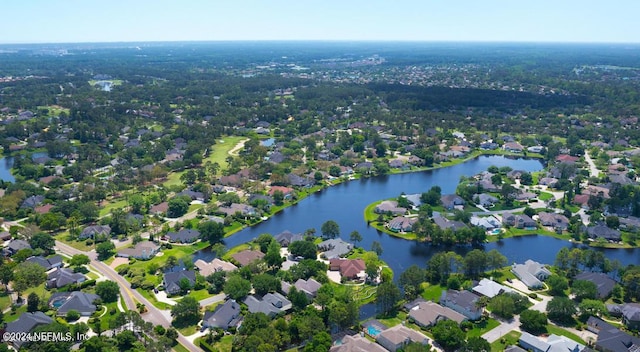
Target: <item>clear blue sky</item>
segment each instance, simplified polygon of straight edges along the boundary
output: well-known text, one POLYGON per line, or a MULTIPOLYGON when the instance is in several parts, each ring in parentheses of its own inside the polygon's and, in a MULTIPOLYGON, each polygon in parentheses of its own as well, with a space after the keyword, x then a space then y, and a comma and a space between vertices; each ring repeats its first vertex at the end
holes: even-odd
POLYGON ((237 40, 395 40, 418 41, 605 42, 640 42, 640 0, 361 0, 18 0, 0 0, 0 43, 103 42, 130 41, 237 40))

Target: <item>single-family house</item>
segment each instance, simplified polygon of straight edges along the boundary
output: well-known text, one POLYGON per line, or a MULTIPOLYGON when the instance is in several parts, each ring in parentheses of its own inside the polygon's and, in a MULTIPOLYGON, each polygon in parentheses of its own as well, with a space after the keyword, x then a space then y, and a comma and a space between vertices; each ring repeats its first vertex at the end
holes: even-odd
POLYGON ((523 152, 524 148, 520 143, 516 142, 508 142, 503 145, 503 149, 506 151, 514 153, 519 153, 523 152))
POLYGON ((167 213, 168 209, 168 202, 162 202, 158 204, 153 206, 149 209, 149 213, 151 214, 158 215, 163 215, 167 213))
POLYGON ((132 248, 125 248, 117 252, 116 256, 120 257, 129 258, 133 258, 141 260, 147 260, 153 258, 158 252, 161 246, 151 241, 142 241, 138 243, 132 248))
POLYGON ((218 207, 217 212, 223 214, 227 216, 233 216, 238 213, 245 217, 250 216, 255 216, 257 213, 256 209, 250 205, 237 203, 233 203, 229 206, 222 206, 218 207))
POLYGON ((569 223, 569 219, 565 216, 561 214, 545 212, 541 212, 537 214, 541 225, 550 227, 554 229, 555 231, 560 232, 567 230, 569 223))
POLYGON ((240 305, 234 300, 229 299, 223 304, 217 305, 214 311, 206 311, 203 318, 202 326, 205 328, 219 328, 226 330, 230 327, 238 326, 242 318, 240 314, 241 312, 240 305))
POLYGON ((93 302, 99 298, 100 298, 97 294, 87 293, 79 291, 74 291, 70 292, 57 292, 52 295, 48 302, 49 306, 57 309, 56 315, 65 316, 69 311, 74 310, 78 312, 82 316, 91 316, 96 310, 96 306, 93 302))
POLYGON ((402 207, 398 207, 398 201, 386 200, 375 206, 374 211, 377 214, 383 214, 390 213, 396 215, 404 215, 407 211, 407 209, 402 207))
POLYGON ((334 271, 339 271, 342 277, 348 279, 364 279, 366 276, 365 272, 366 266, 362 259, 348 259, 334 258, 329 261, 329 270, 334 271))
POLYGON ((23 249, 32 249, 29 243, 23 240, 17 239, 18 240, 13 240, 9 242, 9 243, 3 250, 5 256, 11 256, 23 249))
POLYGON ((63 261, 61 255, 57 255, 47 258, 40 256, 33 256, 26 259, 26 261, 35 263, 43 267, 47 271, 55 268, 59 268, 63 266, 63 261))
POLYGON ((182 281, 189 282, 189 287, 193 287, 196 281, 195 271, 191 270, 180 270, 176 271, 165 273, 163 277, 163 284, 165 291, 168 295, 172 295, 180 293, 183 288, 180 285, 182 281))
POLYGON ((322 284, 312 278, 307 279, 309 280, 299 279, 292 285, 283 280, 281 283, 281 289, 283 293, 288 294, 292 286, 296 288, 297 290, 305 293, 309 299, 313 299, 317 294, 318 289, 320 288, 322 284))
POLYGON ((244 266, 248 265, 253 262, 261 259, 264 257, 264 253, 260 252, 261 251, 249 250, 245 250, 240 252, 239 252, 232 255, 232 257, 236 262, 242 266, 244 266))
POLYGON ((543 287, 542 281, 546 280, 551 274, 551 273, 544 265, 539 263, 532 260, 528 260, 523 264, 513 264, 511 271, 530 289, 535 289, 543 287))
POLYGON ((640 329, 640 303, 626 303, 620 306, 621 313, 623 322, 627 328, 635 330, 640 329))
POLYGON ((47 277, 46 288, 60 288, 66 286, 70 284, 78 284, 86 281, 85 275, 81 273, 74 273, 72 269, 66 268, 57 268, 48 274, 47 277))
POLYGON ((597 334, 597 339, 595 343, 595 349, 599 351, 616 352, 627 352, 640 350, 640 338, 623 331, 608 323, 598 318, 592 316, 587 321, 587 329, 597 334))
POLYGON ((22 203, 20 207, 23 208, 29 208, 33 209, 41 204, 45 200, 45 196, 41 195, 35 195, 33 196, 27 197, 22 203))
POLYGON ((477 320, 481 318, 482 314, 482 308, 477 305, 478 298, 480 297, 469 291, 445 290, 447 291, 443 291, 439 302, 442 306, 450 308, 463 315, 470 320, 477 320))
POLYGON ((434 216, 432 219, 435 224, 443 230, 450 229, 455 232, 456 231, 460 229, 468 227, 463 223, 464 222, 454 220, 450 220, 444 217, 440 216, 434 216))
POLYGON ((376 342, 391 352, 395 352, 400 349, 402 349, 407 345, 411 343, 416 343, 424 345, 428 345, 430 341, 428 337, 420 332, 406 327, 406 326, 400 324, 383 331, 376 337, 376 342))
POLYGON ((549 177, 543 177, 545 178, 541 178, 538 182, 539 185, 543 185, 547 186, 551 188, 555 188, 559 180, 557 178, 549 177))
POLYGON ((526 332, 522 332, 519 342, 520 346, 530 351, 537 352, 580 352, 585 351, 585 346, 568 338, 567 337, 553 334, 549 335, 546 341, 539 338, 526 332))
POLYGON ((533 219, 527 215, 523 214, 515 215, 505 211, 502 215, 502 220, 503 224, 515 227, 521 229, 526 228, 524 229, 529 229, 533 228, 534 230, 537 226, 537 223, 533 219))
POLYGON ((461 206, 465 204, 465 202, 463 198, 455 194, 445 194, 447 195, 442 195, 440 200, 441 200, 443 207, 448 210, 452 210, 453 209, 457 206, 461 206))
POLYGON ((200 232, 195 229, 190 229, 184 228, 177 232, 169 232, 164 236, 169 242, 178 243, 192 243, 196 241, 200 236, 200 232))
POLYGON ((475 226, 480 227, 488 231, 498 228, 502 225, 501 224, 499 220, 492 216, 484 217, 479 217, 475 215, 473 215, 470 219, 470 224, 474 225, 475 226))
POLYGON ((483 193, 479 194, 474 195, 474 201, 478 204, 484 207, 491 207, 495 205, 499 200, 495 197, 489 194, 483 193))
MULTIPOLYGON (((27 312, 23 313, 17 320, 7 323, 5 329, 4 328, 5 333, 14 334, 25 334, 30 332, 37 327, 43 325, 47 325, 53 323, 53 319, 42 312, 38 311, 31 313, 27 312)), ((27 341, 22 339, 16 339, 10 343, 18 349, 27 341)))
POLYGON ((608 227, 608 226, 601 224, 597 225, 583 228, 586 232, 589 237, 593 239, 596 238, 600 238, 604 239, 608 241, 612 241, 619 242, 621 239, 621 235, 619 231, 608 227))
POLYGON ((421 198, 421 194, 408 194, 404 196, 413 206, 415 208, 419 208, 422 204, 421 198))
POLYGON ((109 238, 111 233, 111 227, 108 225, 94 225, 85 227, 77 238, 81 239, 86 239, 90 238, 92 239, 96 239, 96 237, 100 237, 109 238))
POLYGON ((294 190, 293 189, 289 187, 279 186, 271 186, 271 187, 268 192, 269 196, 273 196, 275 192, 279 191, 283 194, 285 199, 286 199, 290 198, 292 193, 294 190))
POLYGON ((396 217, 389 221, 387 226, 391 231, 396 232, 412 232, 414 224, 418 221, 418 218, 409 218, 402 216, 396 217))
POLYGON ((500 294, 505 293, 512 293, 515 291, 508 287, 489 279, 484 278, 479 281, 477 285, 472 288, 472 291, 479 295, 486 296, 484 297, 492 298, 500 294))
POLYGON ((365 338, 359 335, 346 335, 341 340, 340 344, 336 344, 332 346, 329 350, 329 352, 388 352, 385 348, 378 344, 371 342, 365 338))
POLYGON ((275 236, 275 240, 282 246, 280 247, 287 247, 293 242, 303 240, 303 238, 302 234, 294 234, 291 232, 287 230, 286 230, 275 236))
POLYGON ((201 259, 196 260, 194 264, 202 276, 207 277, 215 272, 222 271, 229 272, 234 271, 238 268, 234 264, 220 259, 215 257, 211 262, 207 262, 201 259))
POLYGON ((342 257, 346 255, 353 249, 353 244, 346 242, 339 238, 325 240, 318 244, 319 251, 323 252, 322 256, 327 259, 330 259, 342 257))
POLYGON ((444 307, 436 303, 430 301, 422 302, 410 309, 408 316, 410 321, 412 321, 422 327, 429 327, 436 324, 439 320, 448 319, 460 323, 468 319, 465 316, 448 307, 444 307))
POLYGON ((278 293, 267 293, 260 299, 253 295, 251 295, 245 298, 244 303, 247 305, 249 312, 254 313, 262 312, 263 313, 270 317, 272 317, 282 312, 284 312, 292 308, 292 304, 287 298, 282 295, 278 293))
POLYGON ((575 280, 584 280, 592 282, 596 285, 597 289, 597 295, 600 299, 608 297, 611 293, 616 283, 612 278, 607 275, 603 273, 589 272, 582 272, 574 277, 575 280))

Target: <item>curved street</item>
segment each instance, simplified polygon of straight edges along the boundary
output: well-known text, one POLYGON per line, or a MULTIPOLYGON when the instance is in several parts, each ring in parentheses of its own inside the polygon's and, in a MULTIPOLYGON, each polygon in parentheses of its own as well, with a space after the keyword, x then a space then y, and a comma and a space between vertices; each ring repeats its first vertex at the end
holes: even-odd
MULTIPOLYGON (((93 268, 108 279, 117 283, 120 289, 120 295, 124 299, 126 307, 130 310, 137 311, 136 301, 145 305, 147 312, 141 315, 144 320, 151 322, 155 325, 161 325, 166 328, 171 326, 171 318, 169 314, 157 308, 137 291, 131 289, 129 283, 109 266, 97 260, 97 255, 94 251, 88 252, 84 252, 74 248, 59 241, 56 241, 56 248, 58 252, 71 256, 78 254, 83 254, 88 255, 91 261, 90 264, 93 268)), ((183 335, 178 332, 178 342, 190 351, 200 351, 200 349, 183 335)))

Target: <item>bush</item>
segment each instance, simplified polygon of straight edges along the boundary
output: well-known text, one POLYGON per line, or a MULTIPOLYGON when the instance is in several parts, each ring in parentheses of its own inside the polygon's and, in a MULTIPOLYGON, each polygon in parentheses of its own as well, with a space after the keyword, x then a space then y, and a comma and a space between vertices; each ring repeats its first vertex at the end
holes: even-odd
POLYGON ((84 288, 97 285, 96 284, 96 280, 95 280, 91 279, 93 280, 88 280, 81 283, 80 288, 84 288))
POLYGON ((533 299, 537 299, 538 297, 539 296, 535 293, 532 293, 528 294, 529 297, 533 299))

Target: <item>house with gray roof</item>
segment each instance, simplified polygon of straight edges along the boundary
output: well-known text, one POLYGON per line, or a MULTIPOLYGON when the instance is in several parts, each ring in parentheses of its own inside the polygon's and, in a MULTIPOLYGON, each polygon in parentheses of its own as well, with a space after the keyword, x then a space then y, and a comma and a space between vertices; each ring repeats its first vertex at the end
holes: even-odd
POLYGON ((402 207, 398 207, 398 202, 396 201, 390 200, 386 200, 384 201, 383 201, 379 204, 375 206, 374 211, 377 214, 381 214, 390 213, 396 215, 402 215, 406 213, 407 209, 402 207))
POLYGON ((574 277, 575 280, 580 280, 591 281, 596 285, 597 289, 597 294, 598 298, 604 298, 608 297, 611 293, 616 283, 614 280, 607 275, 603 273, 589 272, 582 272, 574 277))
POLYGON ((27 262, 32 262, 37 264, 43 267, 47 271, 55 268, 59 268, 63 266, 63 261, 61 255, 54 255, 53 257, 47 258, 40 256, 33 256, 26 259, 27 262))
POLYGON ((501 224, 499 220, 492 216, 484 217, 479 217, 475 215, 473 215, 470 219, 470 224, 476 226, 476 227, 480 227, 488 231, 501 227, 501 224))
POLYGON ((461 206, 465 204, 465 202, 463 198, 455 194, 445 194, 447 195, 442 195, 440 200, 441 200, 443 207, 448 210, 452 210, 453 209, 457 206, 461 206))
POLYGON ((561 214, 545 212, 541 212, 537 214, 537 215, 541 225, 550 227, 554 229, 555 231, 560 232, 567 230, 569 223, 569 219, 565 216, 561 214))
POLYGON ((479 194, 475 194, 473 198, 476 203, 484 207, 491 207, 493 206, 499 201, 498 198, 486 193, 483 193, 479 194))
POLYGON ((318 244, 318 249, 323 252, 322 256, 328 259, 340 258, 346 255, 353 249, 353 244, 346 242, 339 238, 336 239, 332 239, 326 240, 318 244))
POLYGON ((21 206, 21 208, 30 208, 32 209, 36 207, 41 204, 45 200, 45 196, 41 195, 35 195, 29 197, 24 200, 21 206))
POLYGON ((410 309, 408 314, 409 320, 422 327, 427 327, 435 325, 439 320, 448 319, 460 323, 468 319, 465 316, 448 307, 444 307, 436 303, 429 301, 420 302, 410 309))
POLYGON ((18 240, 13 240, 9 242, 9 243, 3 250, 3 252, 5 256, 11 256, 18 252, 19 250, 26 249, 32 249, 29 243, 28 242, 23 240, 17 239, 18 240))
POLYGON ((193 243, 199 238, 200 234, 199 230, 193 229, 188 229, 184 228, 177 232, 168 232, 165 236, 169 242, 180 243, 193 243))
POLYGON ((595 343, 595 347, 597 351, 620 352, 640 351, 640 338, 639 338, 621 330, 610 324, 598 318, 592 316, 587 321, 587 329, 597 334, 597 339, 595 343))
POLYGON ((482 315, 482 308, 477 306, 478 296, 469 291, 445 290, 447 291, 443 291, 439 302, 442 306, 450 308, 463 315, 470 320, 478 320, 482 315))
POLYGON ((125 248, 117 252, 116 256, 120 257, 129 258, 133 258, 141 260, 147 260, 153 258, 157 254, 160 247, 159 245, 151 241, 141 241, 132 248, 125 248))
POLYGON ((287 247, 293 242, 303 240, 303 238, 302 234, 295 234, 287 230, 286 230, 275 236, 275 240, 283 247, 287 247))
POLYGON ((600 238, 604 239, 608 241, 612 241, 619 242, 621 239, 621 235, 619 231, 608 227, 602 224, 600 224, 590 227, 583 228, 589 237, 593 239, 596 238, 600 238))
POLYGON ((414 208, 419 208, 422 204, 421 198, 421 194, 407 194, 409 195, 405 195, 405 198, 412 204, 414 208))
POLYGON ((533 228, 534 230, 537 226, 537 223, 530 217, 528 215, 522 214, 515 215, 505 211, 502 215, 502 220, 503 224, 515 227, 521 229, 529 229, 533 228))
POLYGON ((249 312, 254 313, 262 312, 263 313, 270 317, 272 317, 278 314, 286 311, 292 308, 292 304, 287 298, 282 295, 278 293, 267 293, 260 299, 253 295, 246 297, 244 301, 248 308, 249 312))
POLYGON ((430 339, 425 335, 415 330, 406 327, 406 326, 400 324, 383 331, 376 337, 376 342, 388 350, 392 352, 402 349, 407 345, 412 343, 416 343, 424 345, 430 344, 430 339))
POLYGON ((93 302, 100 297, 97 294, 87 293, 79 291, 73 291, 71 292, 58 292, 53 294, 49 300, 49 306, 57 309, 57 315, 64 316, 70 311, 73 310, 77 311, 82 316, 89 316, 96 311, 96 306, 93 302))
POLYGON ((98 236, 103 236, 107 238, 110 237, 111 231, 111 227, 108 225, 93 225, 91 226, 86 226, 81 233, 78 238, 81 239, 87 239, 89 238, 94 239, 98 236))
POLYGON ((169 272, 164 274, 163 280, 163 284, 165 291, 168 295, 172 295, 180 293, 182 289, 181 288, 180 284, 183 279, 186 279, 191 287, 195 284, 196 278, 195 271, 191 270, 178 270, 180 271, 169 272))
POLYGON ((551 273, 544 265, 539 263, 532 260, 528 260, 523 264, 513 264, 511 271, 530 289, 537 289, 543 287, 542 281, 547 279, 551 274, 551 273))
POLYGON ((508 287, 486 278, 484 278, 479 281, 477 285, 472 288, 472 291, 477 294, 491 298, 503 293, 511 293, 516 291, 508 287))
POLYGON ((391 231, 396 232, 412 232, 414 224, 419 220, 415 217, 411 218, 401 216, 394 218, 388 222, 387 226, 391 231))
POLYGON ((329 350, 329 352, 388 352, 385 348, 378 344, 371 342, 365 338, 358 334, 351 336, 347 335, 343 337, 340 343, 332 346, 329 350))
MULTIPOLYGON (((18 319, 12 322, 7 323, 5 329, 4 329, 6 333, 26 333, 30 332, 38 326, 51 324, 54 320, 52 318, 44 314, 43 312, 38 311, 32 313, 26 312, 21 315, 18 319)), ((11 343, 17 350, 27 341, 16 340, 11 343)))
POLYGON ((577 352, 588 351, 585 346, 564 336, 552 334, 545 341, 537 337, 526 332, 522 332, 519 343, 525 349, 535 352, 577 352))
POLYGON ((299 291, 304 292, 307 296, 307 298, 312 299, 316 296, 318 291, 322 284, 312 278, 306 280, 302 279, 298 279, 293 285, 285 281, 281 281, 281 289, 283 293, 288 294, 291 288, 291 287, 295 287, 299 291))
POLYGON ((456 231, 460 229, 468 227, 461 221, 450 220, 444 217, 438 215, 438 216, 434 215, 432 219, 435 224, 443 230, 450 229, 455 232, 456 231))
POLYGON ((226 330, 230 327, 238 325, 242 318, 240 314, 241 312, 240 305, 234 300, 229 299, 223 304, 219 304, 214 311, 206 311, 203 318, 203 322, 202 326, 206 328, 219 328, 226 330))
POLYGON ((620 311, 622 316, 622 320, 626 327, 630 329, 640 329, 640 303, 626 303, 620 306, 620 311))
POLYGON ((87 280, 86 279, 85 275, 81 273, 74 273, 71 269, 67 268, 56 268, 55 270, 47 275, 46 288, 60 288, 72 284, 79 284, 87 280))

